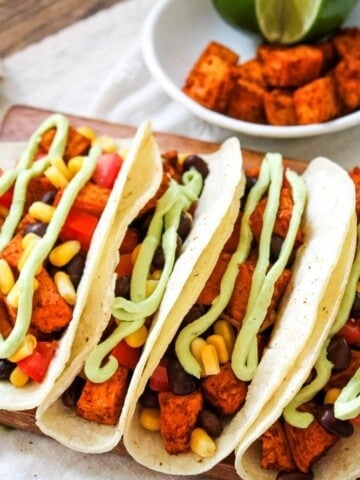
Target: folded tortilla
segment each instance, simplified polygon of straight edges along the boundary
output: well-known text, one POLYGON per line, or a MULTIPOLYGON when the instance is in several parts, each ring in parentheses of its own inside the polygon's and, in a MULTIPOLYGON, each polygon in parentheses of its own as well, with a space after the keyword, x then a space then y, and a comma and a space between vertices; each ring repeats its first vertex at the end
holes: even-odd
MULTIPOLYGON (((81 324, 84 309, 88 301, 92 305, 93 298, 88 296, 90 284, 101 279, 102 252, 106 252, 107 242, 117 224, 120 215, 126 219, 134 209, 138 209, 152 197, 161 181, 161 159, 154 147, 154 153, 144 158, 140 155, 144 148, 152 148, 153 141, 149 123, 145 121, 139 128, 130 146, 128 141, 123 141, 129 150, 111 191, 107 204, 99 220, 91 241, 84 270, 76 294, 76 299, 71 320, 58 342, 57 348, 44 379, 41 383, 31 382, 22 387, 16 387, 6 380, 0 381, 0 408, 7 410, 24 410, 37 407, 53 387, 55 381, 64 368, 69 357, 77 328, 81 324)), ((1 145, 1 155, 8 163, 24 152, 24 144, 8 144, 1 145)), ((55 114, 47 118, 39 127, 37 132, 43 132, 52 127, 58 121, 68 126, 68 120, 60 114, 55 114)), ((96 293, 98 301, 106 294, 107 283, 98 282, 96 293)), ((67 128, 61 137, 61 142, 66 142, 67 128)), ((87 330, 87 336, 92 335, 87 330)))
MULTIPOLYGON (((349 262, 353 257, 348 250, 353 251, 354 235, 353 219, 351 228, 346 231, 343 215, 344 211, 339 204, 335 205, 336 199, 332 198, 330 203, 322 203, 323 215, 331 216, 334 228, 340 227, 343 234, 343 247, 340 247, 337 263, 333 263, 333 271, 328 282, 324 283, 320 306, 316 320, 312 330, 302 325, 302 335, 307 335, 307 341, 299 344, 296 340, 298 332, 291 330, 291 319, 284 317, 282 326, 284 342, 288 336, 289 347, 293 347, 296 342, 293 352, 288 348, 286 353, 292 361, 292 365, 283 377, 278 378, 277 390, 269 401, 261 405, 261 415, 249 417, 246 428, 247 432, 243 437, 236 449, 235 464, 237 473, 245 480, 268 480, 277 478, 278 471, 274 470, 266 470, 260 467, 261 451, 260 437, 281 417, 285 409, 307 381, 324 345, 336 332, 333 327, 337 320, 338 308, 343 306, 344 280, 353 281, 355 290, 358 278, 359 266, 355 264, 356 276, 351 280, 352 271, 349 278, 349 262)), ((316 480, 324 480, 330 478, 335 478, 341 480, 354 480, 360 476, 360 463, 355 447, 360 440, 360 430, 356 426, 352 435, 346 438, 341 438, 323 455, 313 464, 312 471, 316 480)), ((353 185, 348 185, 350 177, 345 173, 337 179, 331 174, 340 168, 328 162, 326 180, 329 180, 329 188, 348 197, 347 202, 353 202, 353 208, 355 212, 355 201, 352 197, 353 185)), ((322 174, 318 161, 309 172, 307 178, 307 182, 316 182, 322 174), (314 174, 310 176, 313 170, 314 174)), ((265 380, 259 376, 252 386, 250 394, 253 398, 253 406, 261 389, 261 383, 265 380)), ((264 365, 269 375, 275 360, 274 351, 268 351, 264 357, 264 365)), ((359 263, 359 245, 355 259, 359 263)), ((247 408, 246 415, 252 415, 253 411, 247 408)), ((316 229, 317 223, 314 216, 313 222, 316 229)), ((351 302, 347 307, 349 312, 351 302)))
MULTIPOLYGON (((153 349, 158 340, 164 320, 172 316, 175 326, 187 310, 188 302, 196 299, 203 283, 210 273, 224 244, 231 232, 239 210, 240 200, 244 192, 245 184, 240 146, 236 138, 229 139, 213 154, 206 154, 197 153, 207 164, 209 172, 206 177, 200 197, 196 204, 192 228, 183 245, 180 254, 176 260, 160 305, 153 318, 149 333, 139 361, 132 374, 118 424, 114 426, 96 423, 77 416, 75 409, 66 407, 61 400, 62 393, 69 387, 76 375, 80 373, 87 358, 99 341, 104 326, 94 334, 96 323, 101 315, 105 322, 109 321, 114 292, 114 272, 118 259, 118 248, 123 237, 120 228, 126 228, 136 216, 137 212, 133 211, 133 217, 123 221, 121 214, 117 217, 122 227, 114 228, 108 239, 99 274, 101 283, 108 285, 106 296, 97 295, 97 281, 90 290, 81 325, 76 334, 70 361, 52 391, 39 407, 36 414, 37 424, 42 431, 68 447, 79 451, 97 453, 110 450, 116 446, 122 437, 125 422, 144 368, 153 349), (89 340, 88 332, 93 332, 89 340)), ((140 153, 143 159, 154 154, 149 145, 144 145, 140 153)))
MULTIPOLYGON (((314 350, 318 349, 336 314, 350 269, 355 247, 356 225, 354 210, 354 187, 346 172, 339 166, 324 158, 318 158, 311 162, 303 175, 307 191, 307 201, 303 220, 304 242, 296 257, 291 281, 282 301, 272 336, 250 384, 245 402, 240 411, 226 421, 221 435, 214 439, 216 451, 213 455, 205 457, 191 452, 172 455, 166 452, 159 432, 146 431, 139 423, 141 408, 138 401, 151 375, 166 351, 179 325, 171 326, 172 318, 164 325, 161 337, 149 358, 139 386, 132 399, 133 404, 128 414, 124 435, 124 443, 128 452, 137 462, 151 469, 170 474, 199 474, 207 471, 233 452, 240 442, 237 458, 238 472, 242 478, 267 478, 268 473, 246 474, 248 464, 242 469, 243 446, 248 446, 258 435, 253 434, 255 427, 258 434, 263 421, 267 421, 273 408, 277 407, 279 389, 285 389, 290 383, 289 372, 298 368, 300 359, 309 354, 314 358, 314 350), (268 416, 263 413, 266 408, 268 416)), ((190 299, 187 305, 192 306, 194 299, 190 299)))

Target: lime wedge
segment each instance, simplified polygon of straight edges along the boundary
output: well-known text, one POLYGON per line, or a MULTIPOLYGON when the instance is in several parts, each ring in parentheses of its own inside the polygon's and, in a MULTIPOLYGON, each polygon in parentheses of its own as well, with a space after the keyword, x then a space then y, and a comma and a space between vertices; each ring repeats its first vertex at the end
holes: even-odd
POLYGON ((268 42, 286 44, 291 44, 306 40, 314 40, 319 38, 336 29, 343 23, 358 0, 255 0, 255 10, 258 24, 262 35, 268 42))
POLYGON ((247 29, 258 33, 259 29, 255 12, 255 0, 212 0, 213 5, 223 19, 228 23, 233 26, 247 29))

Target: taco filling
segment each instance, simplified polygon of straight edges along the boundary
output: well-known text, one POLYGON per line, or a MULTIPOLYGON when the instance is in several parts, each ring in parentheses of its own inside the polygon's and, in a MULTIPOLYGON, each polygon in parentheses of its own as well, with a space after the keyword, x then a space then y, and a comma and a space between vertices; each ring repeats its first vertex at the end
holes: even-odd
MULTIPOLYGON (((360 297, 359 289, 360 269, 360 227, 358 224, 357 250, 347 286, 335 321, 323 345, 319 356, 306 383, 285 408, 282 415, 261 437, 261 469, 278 471, 277 480, 288 480, 296 472, 296 478, 300 480, 316 478, 313 469, 316 465, 341 438, 350 438, 360 423, 360 297)), ((349 173, 356 187, 356 197, 359 198, 360 186, 360 170, 357 166, 349 173)), ((360 218, 360 209, 357 203, 357 211, 358 223, 360 218)))
POLYGON ((280 303, 286 289, 291 282, 292 268, 295 256, 303 241, 302 222, 306 199, 305 185, 297 174, 284 166, 280 154, 266 154, 259 171, 247 172, 247 197, 241 208, 231 236, 225 245, 212 272, 195 303, 189 310, 165 354, 149 377, 146 387, 139 400, 140 404, 139 422, 147 430, 160 432, 164 449, 171 455, 193 452, 201 457, 210 457, 216 453, 216 438, 220 436, 224 427, 241 409, 245 401, 248 387, 260 361, 263 350, 268 343, 275 324, 280 303))
POLYGON ((151 328, 154 316, 159 307, 176 260, 182 250, 182 246, 192 228, 194 215, 209 169, 205 161, 199 155, 180 156, 175 150, 162 155, 164 171, 161 185, 156 195, 148 202, 128 228, 119 250, 120 259, 116 269, 116 280, 110 320, 102 336, 101 340, 85 361, 83 371, 76 377, 71 385, 62 395, 62 400, 67 407, 75 408, 77 415, 87 420, 106 425, 114 425, 118 423, 122 408, 131 378, 139 359, 151 328))
POLYGON ((116 151, 109 152, 100 139, 92 141, 90 129, 76 130, 63 115, 55 114, 44 121, 32 136, 15 169, 4 171, 0 178, 0 385, 7 383, 17 388, 24 388, 30 384, 43 382, 51 362, 57 351, 59 342, 73 318, 88 253, 99 219, 104 211, 124 160, 116 151))

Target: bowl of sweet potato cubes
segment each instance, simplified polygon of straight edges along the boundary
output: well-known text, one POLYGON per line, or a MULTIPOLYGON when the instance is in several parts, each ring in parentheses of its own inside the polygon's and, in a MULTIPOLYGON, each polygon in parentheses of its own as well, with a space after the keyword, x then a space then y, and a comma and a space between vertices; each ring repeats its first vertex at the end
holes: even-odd
POLYGON ((198 2, 184 1, 182 11, 176 10, 174 0, 167 0, 150 15, 144 33, 143 52, 149 68, 168 94, 202 119, 219 126, 251 135, 282 138, 302 137, 328 133, 351 127, 360 123, 360 31, 359 24, 360 8, 355 8, 353 16, 340 28, 321 40, 285 45, 265 42, 259 35, 243 30, 234 30, 218 16, 209 0, 198 2), (200 14, 206 19, 194 29, 195 21, 200 14))

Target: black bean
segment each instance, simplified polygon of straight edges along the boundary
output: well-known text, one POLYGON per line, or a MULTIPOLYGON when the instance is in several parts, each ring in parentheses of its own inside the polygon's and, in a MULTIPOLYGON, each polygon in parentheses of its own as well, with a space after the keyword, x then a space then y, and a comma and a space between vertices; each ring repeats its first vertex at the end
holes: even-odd
POLYGON ((165 257, 163 249, 161 245, 159 245, 156 249, 152 260, 152 264, 154 268, 159 269, 163 269, 165 262, 165 257))
POLYGON ((139 398, 139 401, 142 406, 146 408, 155 408, 159 407, 159 403, 158 396, 157 392, 152 391, 148 386, 139 398))
POLYGON ((350 422, 337 419, 334 414, 334 409, 333 405, 326 404, 320 407, 318 413, 318 420, 324 428, 335 435, 339 437, 349 437, 353 434, 354 428, 350 422))
POLYGON ((205 409, 200 412, 199 417, 199 423, 202 428, 213 438, 219 437, 223 429, 221 421, 218 415, 216 415, 212 410, 205 409))
POLYGON ((360 317, 360 292, 356 292, 354 300, 352 306, 350 314, 353 317, 360 317))
POLYGON ((185 371, 180 363, 177 358, 171 358, 167 364, 167 371, 170 389, 174 394, 179 395, 186 395, 194 392, 198 385, 198 380, 193 376, 189 374, 185 371))
POLYGON ((29 233, 33 233, 41 237, 43 237, 45 235, 47 228, 48 225, 44 223, 40 222, 35 222, 27 225, 24 230, 24 235, 28 234, 29 233))
POLYGON ((248 176, 246 178, 245 192, 245 196, 246 198, 252 188, 255 184, 257 182, 257 178, 256 177, 252 177, 248 176))
MULTIPOLYGON (((273 263, 275 261, 279 258, 282 246, 284 242, 284 239, 279 235, 275 233, 273 233, 271 238, 270 251, 270 258, 273 263)), ((295 257, 295 253, 293 250, 286 265, 289 267, 294 263, 295 257)))
POLYGON ((45 193, 41 199, 42 202, 47 204, 52 205, 54 201, 56 193, 55 189, 54 191, 49 191, 45 193))
POLYGON ((333 369, 336 371, 341 371, 347 368, 350 362, 351 356, 350 346, 345 338, 340 336, 334 336, 331 340, 327 350, 327 357, 333 364, 333 369))
POLYGON ((200 156, 196 155, 190 155, 184 160, 183 165, 183 173, 191 168, 195 168, 201 175, 204 179, 206 178, 209 173, 209 169, 207 164, 206 163, 200 156))
POLYGON ((16 364, 9 361, 10 360, 4 359, 0 359, 0 380, 9 380, 10 375, 15 367, 16 367, 16 364))
POLYGON ((77 287, 81 279, 83 272, 85 264, 86 258, 82 253, 78 253, 68 262, 65 268, 66 271, 70 277, 71 280, 75 288, 77 287))
POLYGON ((67 390, 63 393, 61 398, 63 403, 68 407, 73 408, 75 407, 80 396, 85 383, 85 381, 82 377, 78 376, 77 376, 67 390))
POLYGON ((193 218, 191 214, 189 212, 183 211, 181 215, 181 216, 178 229, 178 234, 183 241, 184 241, 190 232, 193 224, 193 218))
POLYGON ((204 314, 206 313, 206 309, 204 305, 198 304, 194 304, 190 309, 183 319, 182 326, 184 326, 191 323, 198 318, 199 318, 204 314))
POLYGON ((117 297, 130 298, 130 286, 131 276, 129 275, 127 276, 122 276, 117 278, 115 286, 115 296, 117 297))
POLYGON ((306 473, 300 472, 281 472, 277 475, 276 480, 311 480, 315 477, 312 471, 310 471, 306 473))

